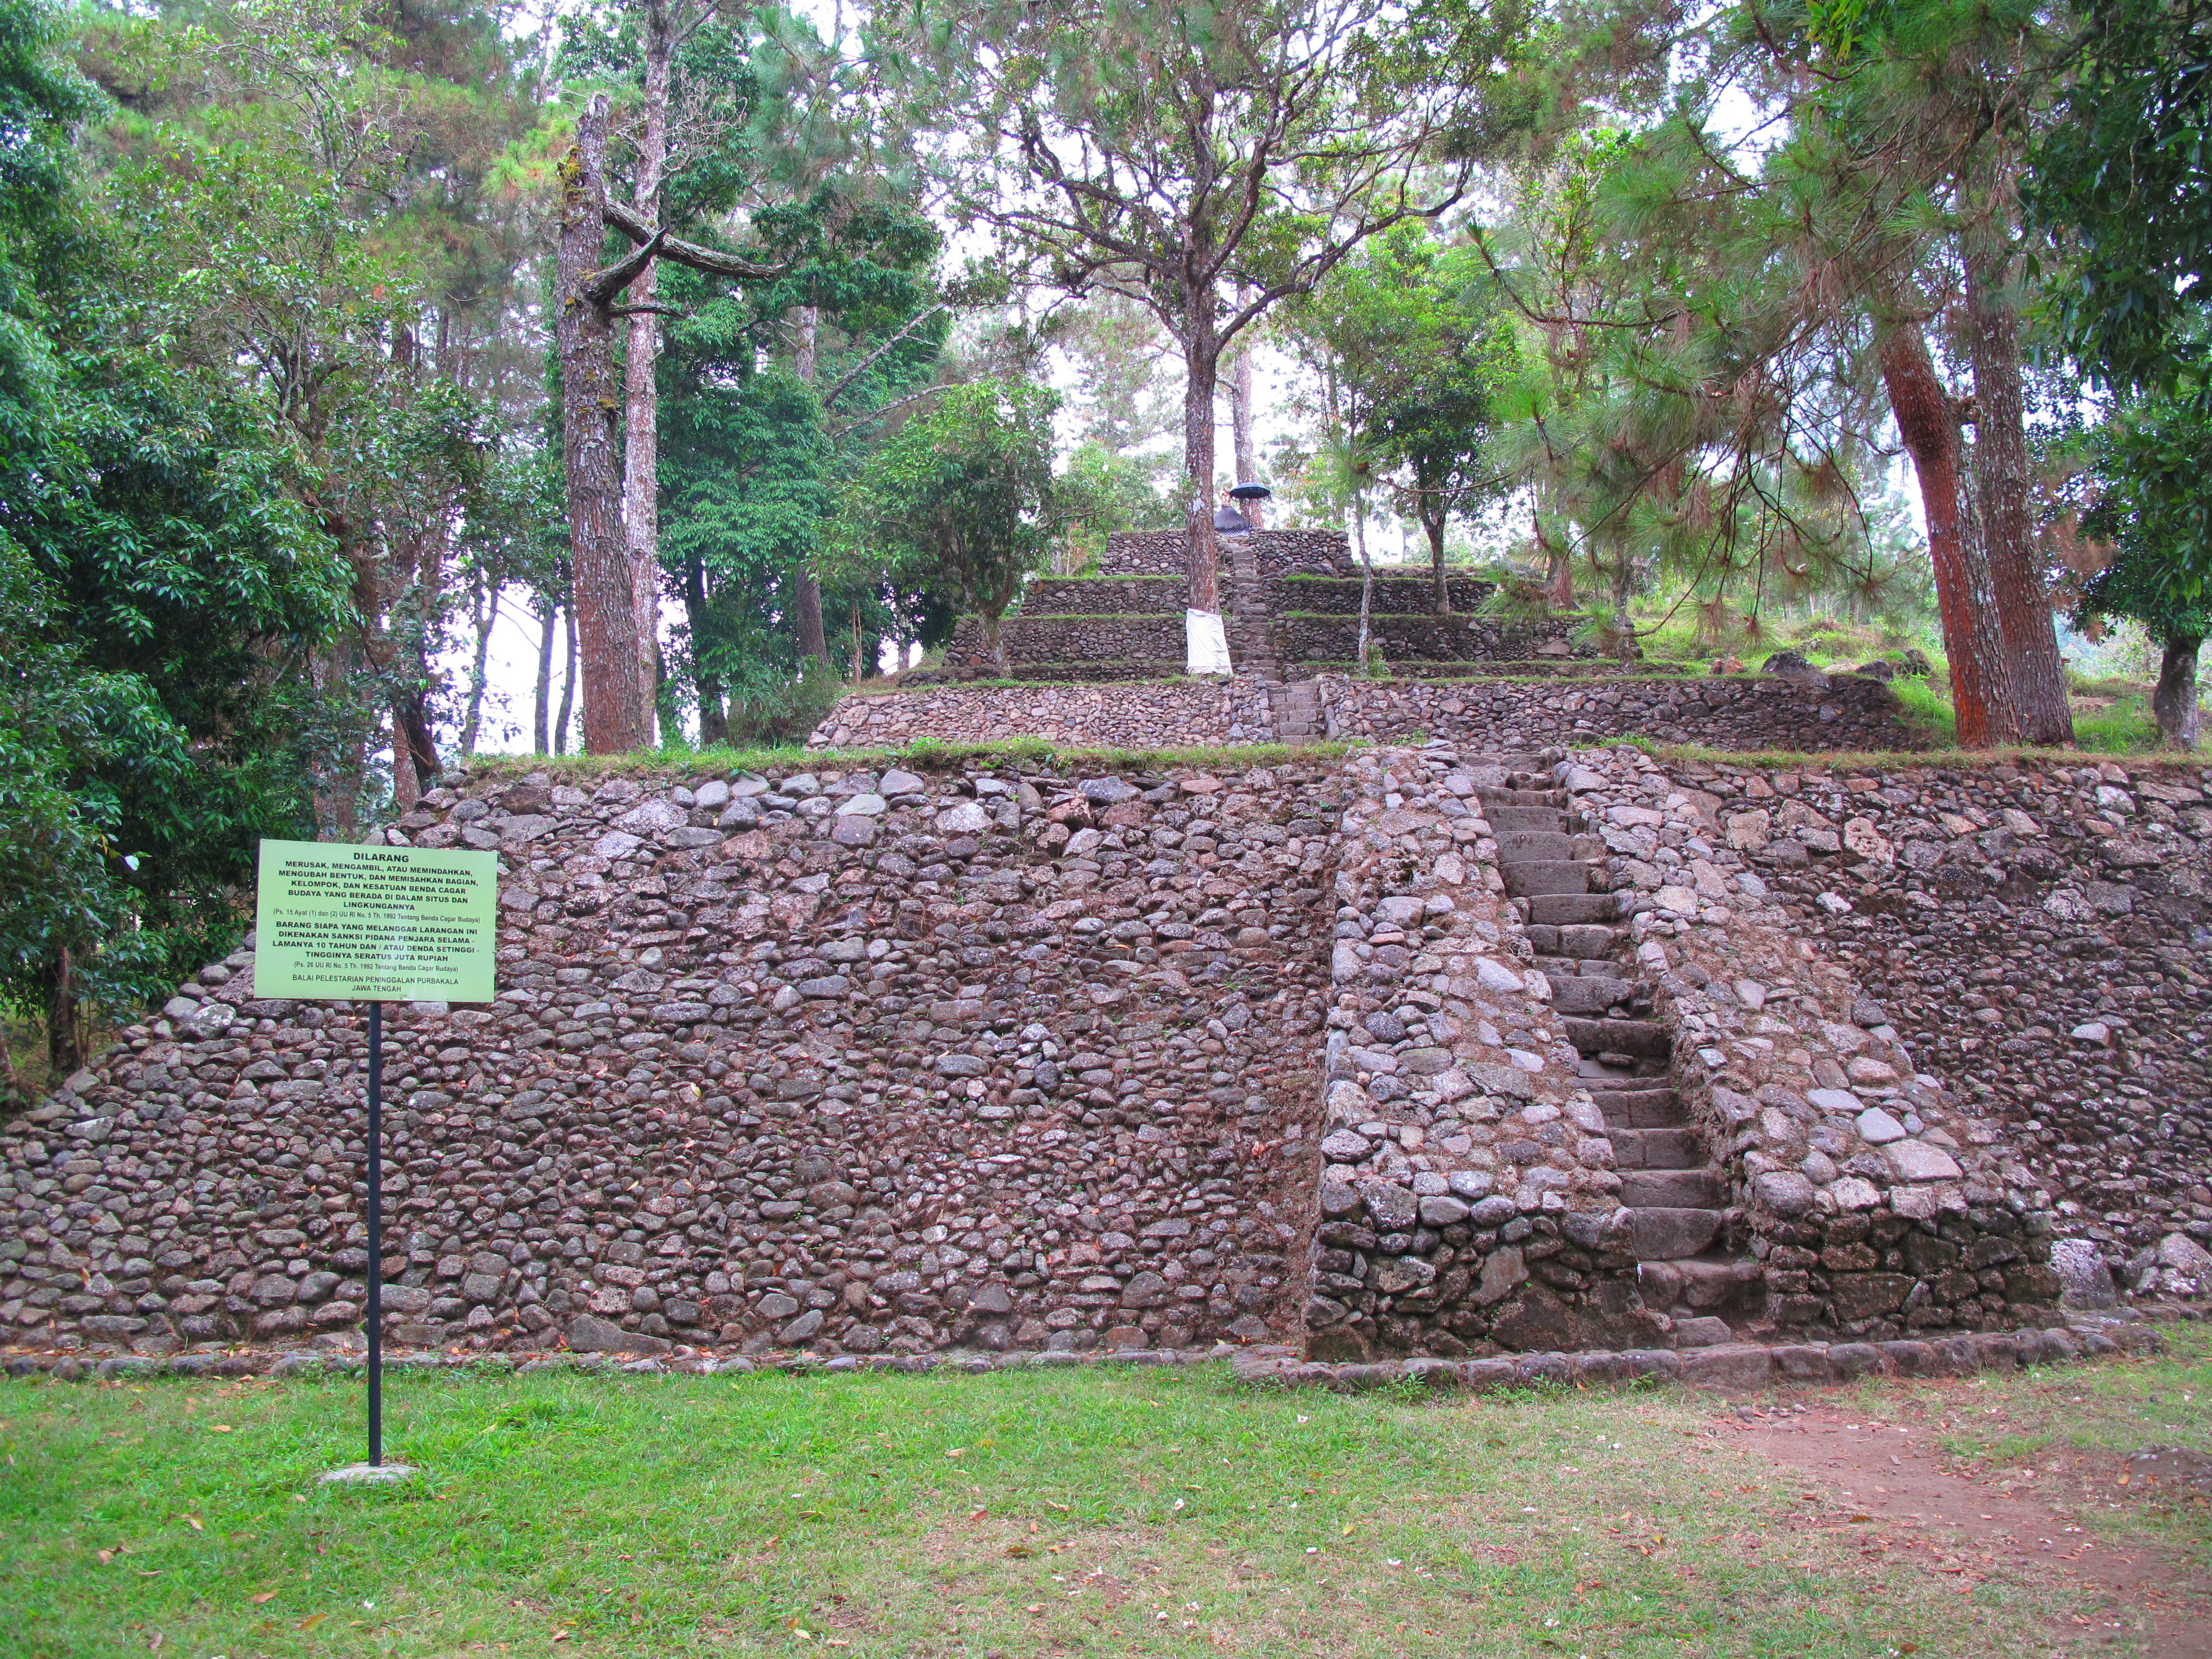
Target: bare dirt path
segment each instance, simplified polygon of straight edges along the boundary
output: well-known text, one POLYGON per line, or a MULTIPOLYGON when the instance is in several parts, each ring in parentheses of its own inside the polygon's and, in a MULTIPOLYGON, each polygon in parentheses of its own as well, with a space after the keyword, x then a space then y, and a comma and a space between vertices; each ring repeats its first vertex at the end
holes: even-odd
POLYGON ((1954 1468, 1929 1427, 1884 1423, 1826 1406, 1729 1418, 1719 1433, 1755 1455, 1800 1471, 1824 1490, 1822 1504, 1801 1525, 1863 1531, 1865 1554, 1917 1562, 1926 1571, 1952 1577, 1962 1595, 1995 1576, 2070 1579, 2082 1593, 2071 1635, 2117 1643, 2130 1636, 2157 1659, 2212 1659, 2212 1597, 2191 1568, 2155 1547, 2119 1546, 2097 1537, 2067 1505, 2017 1489, 2035 1480, 2035 1472, 2022 1470, 2017 1482, 1998 1471, 1972 1475, 1954 1468))

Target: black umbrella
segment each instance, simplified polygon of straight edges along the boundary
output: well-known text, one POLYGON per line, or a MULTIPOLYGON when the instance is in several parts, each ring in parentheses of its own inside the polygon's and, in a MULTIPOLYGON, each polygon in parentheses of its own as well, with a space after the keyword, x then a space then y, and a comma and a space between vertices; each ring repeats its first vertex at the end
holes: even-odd
POLYGON ((1228 493, 1232 499, 1242 501, 1254 501, 1272 499, 1272 492, 1267 486, 1255 483, 1244 483, 1233 487, 1228 493))

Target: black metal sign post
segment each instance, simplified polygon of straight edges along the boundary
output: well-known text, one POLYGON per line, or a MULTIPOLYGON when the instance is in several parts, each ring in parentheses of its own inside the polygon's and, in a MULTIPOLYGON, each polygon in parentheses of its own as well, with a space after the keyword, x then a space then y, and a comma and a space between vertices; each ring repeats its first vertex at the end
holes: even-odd
POLYGON ((372 1468, 382 1468, 381 1377, 381 1279, 382 1276, 380 1121, 382 1083, 381 1001, 370 1001, 368 1021, 367 1128, 368 1146, 367 1247, 368 1259, 367 1279, 368 1407, 368 1463, 372 1468))
POLYGON ((399 1481, 417 1471, 384 1459, 382 1395, 382 1178, 383 1007, 386 999, 413 1000, 419 1007, 492 1000, 496 993, 496 909, 499 854, 495 852, 264 840, 261 844, 256 911, 254 983, 259 995, 342 1000, 352 1008, 367 1002, 367 1262, 368 1462, 324 1474, 323 1481, 399 1481))

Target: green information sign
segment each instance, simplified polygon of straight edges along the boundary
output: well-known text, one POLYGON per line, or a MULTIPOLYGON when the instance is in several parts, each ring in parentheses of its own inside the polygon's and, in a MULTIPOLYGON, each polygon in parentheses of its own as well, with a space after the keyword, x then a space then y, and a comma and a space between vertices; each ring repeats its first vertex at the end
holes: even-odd
POLYGON ((489 1001, 495 996, 495 900, 498 854, 491 853, 264 840, 260 843, 254 981, 258 995, 324 999, 489 1001))

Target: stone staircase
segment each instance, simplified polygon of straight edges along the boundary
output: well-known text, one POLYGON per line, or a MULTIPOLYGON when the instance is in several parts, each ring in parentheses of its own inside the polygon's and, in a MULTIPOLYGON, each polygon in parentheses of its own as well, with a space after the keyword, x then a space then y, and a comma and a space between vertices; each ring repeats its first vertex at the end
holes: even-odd
POLYGON ((1570 820, 1568 794, 1548 786, 1548 769, 1534 756, 1505 757, 1506 785, 1477 790, 1498 845, 1500 870, 1508 896, 1526 903, 1527 927, 1568 1037, 1581 1054, 1577 1073, 1604 1115, 1622 1181, 1620 1199, 1628 1211, 1630 1247, 1638 1261, 1639 1290, 1648 1310, 1672 1316, 1680 1339, 1727 1341, 1734 1327, 1759 1322, 1765 1306, 1763 1276, 1757 1261, 1739 1259, 1726 1249, 1726 1188, 1703 1131, 1691 1121, 1670 1081, 1671 1042, 1665 1027, 1650 1019, 1650 990, 1635 981, 1611 893, 1600 890, 1607 853, 1601 838, 1581 833, 1570 820))
POLYGON ((1267 688, 1277 741, 1291 747, 1306 746, 1326 734, 1316 686, 1311 680, 1285 683, 1280 655, 1272 628, 1264 584, 1249 536, 1224 538, 1220 544, 1229 559, 1228 611, 1224 624, 1235 670, 1256 675, 1267 688))

